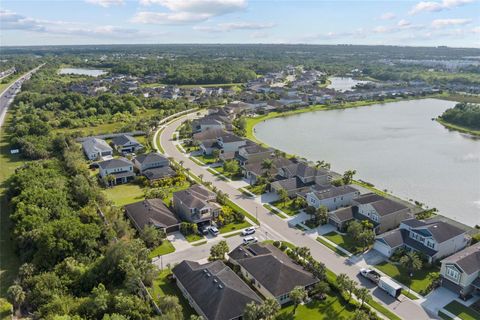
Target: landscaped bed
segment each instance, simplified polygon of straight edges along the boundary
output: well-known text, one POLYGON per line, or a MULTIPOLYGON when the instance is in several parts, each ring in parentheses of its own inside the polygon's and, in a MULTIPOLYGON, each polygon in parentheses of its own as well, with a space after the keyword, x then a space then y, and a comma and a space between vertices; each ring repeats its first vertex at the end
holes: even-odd
POLYGON ((432 280, 429 276, 430 273, 438 272, 440 270, 438 268, 433 266, 431 267, 423 266, 420 270, 413 272, 413 276, 410 277, 407 270, 401 266, 392 263, 387 261, 385 261, 375 266, 375 267, 392 278, 403 284, 408 287, 408 286, 414 291, 422 295, 426 295, 431 284, 432 280))
POLYGON ((167 240, 163 240, 161 245, 151 250, 150 254, 149 255, 150 258, 153 258, 171 253, 175 251, 175 249, 171 242, 167 240))
POLYGON ((262 184, 258 185, 250 185, 244 188, 256 195, 260 195, 264 193, 265 193, 267 185, 265 184, 262 184))
POLYGON ((471 308, 467 307, 460 303, 456 301, 453 301, 443 308, 455 315, 461 319, 466 320, 476 320, 480 319, 480 313, 471 308))

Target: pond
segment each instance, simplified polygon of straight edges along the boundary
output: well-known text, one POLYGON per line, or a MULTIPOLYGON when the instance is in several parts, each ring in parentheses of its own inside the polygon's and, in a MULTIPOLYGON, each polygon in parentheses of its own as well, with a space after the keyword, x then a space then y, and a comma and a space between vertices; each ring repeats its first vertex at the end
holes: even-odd
POLYGON ((327 88, 336 90, 337 91, 344 92, 350 90, 351 90, 358 84, 364 83, 368 83, 368 81, 358 80, 348 77, 330 77, 327 79, 331 82, 327 87, 327 88))
POLYGON ((107 73, 105 71, 97 69, 93 69, 73 68, 62 68, 59 70, 59 74, 67 74, 84 75, 96 77, 107 73))
POLYGON ((340 110, 321 111, 268 120, 259 124, 255 128, 256 137, 267 144, 291 154, 299 155, 313 161, 324 160, 332 164, 332 170, 340 172, 350 169, 357 169, 356 178, 373 183, 379 189, 386 189, 403 198, 417 200, 431 207, 436 207, 444 215, 469 225, 480 224, 480 140, 454 131, 450 131, 432 119, 441 114, 445 109, 455 106, 455 102, 432 99, 404 101, 340 110))

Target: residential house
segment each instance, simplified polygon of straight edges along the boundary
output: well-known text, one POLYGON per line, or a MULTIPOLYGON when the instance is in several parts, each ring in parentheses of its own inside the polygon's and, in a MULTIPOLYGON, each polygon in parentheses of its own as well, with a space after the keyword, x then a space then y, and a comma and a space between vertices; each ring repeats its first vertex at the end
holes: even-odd
POLYGON ((236 320, 242 319, 246 305, 253 302, 260 304, 263 300, 226 265, 221 261, 214 261, 202 265, 196 262, 184 260, 173 268, 172 272, 178 287, 195 311, 205 320, 236 320))
POLYGON ((173 193, 173 207, 178 216, 183 220, 193 223, 208 223, 221 212, 221 206, 215 202, 216 194, 200 184, 196 184, 185 190, 179 191, 173 193))
POLYGON ((104 140, 93 137, 87 137, 82 143, 82 147, 84 152, 86 156, 89 160, 96 160, 100 159, 104 157, 111 157, 113 154, 113 150, 108 143, 104 140))
POLYGON ((349 206, 353 204, 353 199, 359 196, 360 192, 352 186, 348 185, 340 186, 338 187, 330 185, 307 193, 306 196, 306 200, 309 206, 312 206, 316 208, 323 206, 327 207, 329 211, 337 210, 339 208, 349 206))
POLYGON ((289 178, 275 181, 270 184, 270 190, 279 194, 281 190, 285 190, 290 198, 294 198, 295 197, 299 194, 303 192, 308 192, 310 189, 310 187, 304 183, 297 177, 291 177, 293 178, 289 178))
POLYGON ((404 248, 422 253, 427 257, 429 262, 433 262, 439 259, 453 254, 461 250, 467 246, 470 240, 465 231, 451 224, 441 221, 429 220, 425 221, 414 219, 409 219, 401 222, 399 228, 388 232, 376 238, 373 248, 389 258, 397 248, 404 248))
POLYGON ((194 133, 201 132, 210 129, 219 129, 231 131, 233 129, 231 121, 229 117, 221 115, 217 113, 218 114, 213 114, 205 116, 199 119, 195 119, 192 123, 192 129, 194 133))
POLYGON ((413 218, 408 207, 400 203, 373 193, 369 193, 356 197, 353 201, 354 206, 357 208, 356 213, 359 214, 355 217, 360 220, 366 219, 373 223, 375 232, 378 234, 397 228, 403 220, 413 218))
POLYGON ((142 154, 136 157, 133 161, 135 168, 143 175, 150 180, 155 180, 173 176, 177 173, 170 167, 170 161, 165 156, 155 152, 152 152, 147 154, 142 154))
POLYGON ((246 163, 243 167, 243 173, 245 178, 248 179, 249 183, 252 185, 256 184, 259 177, 264 176, 268 171, 268 175, 271 177, 275 176, 277 172, 279 167, 285 166, 291 164, 292 161, 283 157, 276 158, 272 158, 272 168, 267 170, 262 167, 263 160, 259 161, 255 161, 246 163))
POLYGON ((279 177, 288 178, 298 177, 304 184, 308 185, 317 184, 321 185, 329 183, 331 180, 331 176, 328 170, 312 167, 303 162, 298 162, 279 168, 278 173, 279 177))
POLYGON ((141 233, 146 226, 153 226, 156 228, 160 229, 166 233, 174 232, 179 230, 180 221, 169 208, 168 209, 161 199, 155 198, 157 199, 148 199, 138 202, 126 205, 125 210, 126 214, 132 222, 136 229, 141 233))
POLYGON ((217 140, 218 145, 221 150, 222 153, 231 152, 236 152, 242 147, 246 145, 246 140, 233 134, 227 133, 219 137, 217 140))
POLYGON ((123 135, 116 136, 112 138, 112 144, 118 152, 123 153, 131 153, 136 152, 144 148, 144 146, 138 142, 135 138, 129 135, 123 135))
POLYGON ((480 293, 480 243, 477 243, 460 251, 451 256, 446 258, 441 261, 441 268, 440 272, 442 281, 442 286, 452 291, 457 293, 462 297, 464 297, 475 292, 480 293))
POLYGON ((133 168, 133 163, 125 158, 117 158, 104 161, 98 163, 99 169, 99 176, 103 179, 105 183, 112 185, 126 183, 134 179, 135 175, 133 168), (113 176, 112 181, 109 181, 109 176, 113 176))
POLYGON ((300 265, 296 263, 282 251, 270 244, 255 243, 247 246, 241 245, 229 253, 229 261, 235 265, 240 266, 240 271, 243 277, 250 281, 253 286, 264 296, 268 298, 274 298, 282 305, 291 302, 289 294, 295 287, 299 286, 308 290, 314 286, 319 280, 300 265))
POLYGON ((269 148, 265 148, 253 142, 247 141, 247 144, 244 146, 239 148, 236 158, 239 162, 240 166, 245 166, 248 162, 262 161, 272 156, 273 150, 269 148))

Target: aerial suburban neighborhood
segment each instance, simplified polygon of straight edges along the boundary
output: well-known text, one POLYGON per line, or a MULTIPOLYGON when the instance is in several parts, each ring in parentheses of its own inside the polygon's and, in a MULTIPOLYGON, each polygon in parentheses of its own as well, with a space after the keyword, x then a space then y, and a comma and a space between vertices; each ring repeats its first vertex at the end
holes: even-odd
POLYGON ((156 1, 90 0, 45 4, 50 16, 35 4, 27 11, 25 5, 7 0, 0 11, 2 38, 0 74, 0 319, 93 320, 337 320, 369 320, 480 319, 480 51, 478 47, 478 1, 397 2, 277 2, 234 0, 156 1), (339 20, 336 32, 328 32, 326 22, 339 20), (68 22, 75 12, 83 22, 68 22), (444 18, 452 12, 466 18, 444 18))

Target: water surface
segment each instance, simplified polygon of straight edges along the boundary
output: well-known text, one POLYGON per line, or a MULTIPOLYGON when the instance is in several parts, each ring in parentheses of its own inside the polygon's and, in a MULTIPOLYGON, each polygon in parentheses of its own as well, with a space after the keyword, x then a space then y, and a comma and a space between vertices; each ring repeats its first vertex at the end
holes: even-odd
POLYGON ((59 74, 69 74, 84 75, 96 77, 107 73, 105 71, 97 69, 93 69, 73 68, 62 68, 59 70, 59 74))
POLYGON ((455 102, 432 99, 424 99, 383 104, 342 110, 321 111, 268 120, 257 125, 254 130, 257 138, 272 146, 292 154, 296 154, 314 161, 325 160, 331 163, 333 170, 340 172, 350 169, 356 169, 358 173, 356 177, 374 184, 381 189, 386 189, 403 198, 417 200, 439 209, 441 214, 470 225, 480 224, 480 140, 454 131, 450 131, 431 119, 438 116, 446 109, 454 106, 455 102))

